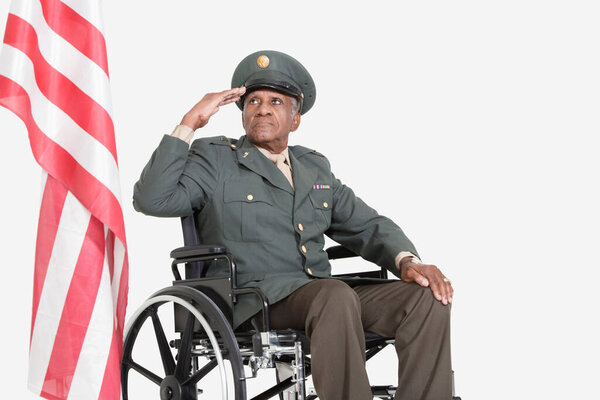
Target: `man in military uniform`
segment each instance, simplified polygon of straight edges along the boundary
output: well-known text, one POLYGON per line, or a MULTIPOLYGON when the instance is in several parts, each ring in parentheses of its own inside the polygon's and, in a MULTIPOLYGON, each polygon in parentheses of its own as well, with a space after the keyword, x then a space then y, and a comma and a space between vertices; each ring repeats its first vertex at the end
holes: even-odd
MULTIPOLYGON (((412 244, 397 225, 368 206, 333 175, 328 161, 322 154, 301 146, 288 146, 288 135, 299 127, 301 118, 314 104, 316 95, 314 82, 305 68, 294 58, 276 51, 260 51, 243 59, 234 72, 231 89, 206 95, 187 113, 171 135, 165 135, 143 171, 134 191, 134 208, 149 215, 170 217, 190 215, 197 210, 200 235, 204 242, 225 245, 237 260, 239 286, 260 286, 271 302, 271 327, 304 329, 311 343, 313 381, 321 400, 372 399, 365 367, 364 330, 394 338, 399 361, 397 399, 451 399, 451 382, 449 308, 454 293, 451 284, 436 266, 421 263, 412 244), (375 283, 371 281, 331 279, 331 268, 324 248, 324 234, 368 260, 386 268, 401 279, 375 283), (194 131, 205 126, 220 107, 235 102, 242 111, 242 124, 246 134, 239 139, 212 137, 198 139, 188 148, 194 131)), ((260 308, 251 296, 241 296, 235 310, 234 327, 247 322, 260 308)), ((215 269, 208 274, 220 274, 215 269)))

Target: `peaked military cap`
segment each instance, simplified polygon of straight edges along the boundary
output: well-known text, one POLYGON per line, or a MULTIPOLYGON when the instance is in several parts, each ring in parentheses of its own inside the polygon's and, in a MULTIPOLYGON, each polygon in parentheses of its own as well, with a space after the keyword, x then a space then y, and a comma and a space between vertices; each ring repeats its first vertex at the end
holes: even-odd
MULTIPOLYGON (((294 58, 284 53, 271 50, 265 50, 250 54, 239 63, 234 72, 231 85, 232 88, 246 86, 246 94, 261 88, 268 88, 297 98, 300 103, 300 113, 304 114, 313 106, 316 96, 316 88, 312 78, 304 66, 294 58)), ((243 96, 236 104, 241 110, 243 107, 243 96)))

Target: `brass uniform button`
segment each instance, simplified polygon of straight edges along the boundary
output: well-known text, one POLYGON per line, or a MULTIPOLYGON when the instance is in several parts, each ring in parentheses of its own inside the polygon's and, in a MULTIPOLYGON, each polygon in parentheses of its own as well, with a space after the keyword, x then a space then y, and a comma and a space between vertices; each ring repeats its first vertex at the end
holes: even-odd
POLYGON ((303 253, 307 253, 307 249, 303 244, 301 248, 303 252, 303 253))
POLYGON ((301 232, 304 231, 303 225, 300 223, 298 224, 298 228, 301 232))
POLYGON ((270 62, 269 58, 265 55, 260 55, 257 59, 256 63, 258 64, 256 65, 262 69, 266 68, 269 66, 270 62))
POLYGON ((247 196, 247 200, 251 201, 253 200, 253 196, 252 194, 248 194, 247 196))
POLYGON ((221 137, 220 140, 223 141, 228 142, 228 139, 225 137, 221 137))
POLYGON ((324 202, 323 205, 324 208, 328 208, 328 203, 326 202, 324 202))
POLYGON ((309 268, 307 268, 307 272, 312 275, 312 270, 309 268))
POLYGON ((236 148, 238 147, 234 144, 231 144, 231 147, 235 149, 236 148))

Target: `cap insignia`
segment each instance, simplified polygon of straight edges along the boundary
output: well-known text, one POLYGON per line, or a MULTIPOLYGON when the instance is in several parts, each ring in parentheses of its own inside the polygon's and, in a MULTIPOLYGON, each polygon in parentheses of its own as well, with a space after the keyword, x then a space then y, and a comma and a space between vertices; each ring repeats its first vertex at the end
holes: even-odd
POLYGON ((270 62, 269 58, 265 55, 260 55, 257 60, 256 62, 258 66, 259 67, 263 69, 268 67, 270 62))

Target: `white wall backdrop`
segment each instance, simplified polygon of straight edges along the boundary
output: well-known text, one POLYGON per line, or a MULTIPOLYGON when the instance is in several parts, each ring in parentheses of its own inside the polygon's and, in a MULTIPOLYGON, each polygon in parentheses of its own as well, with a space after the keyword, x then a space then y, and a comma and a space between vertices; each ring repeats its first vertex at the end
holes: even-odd
MULTIPOLYGON (((130 255, 130 312, 154 291, 170 283, 169 251, 182 243, 178 220, 159 220, 136 213, 131 206, 132 187, 155 146, 205 92, 227 89, 234 68, 245 55, 260 49, 277 49, 293 55, 307 67, 317 84, 317 101, 290 142, 315 148, 329 157, 337 175, 377 210, 397 221, 414 241, 424 260, 438 264, 453 281, 456 291, 453 309, 453 358, 458 393, 465 399, 600 399, 597 381, 600 371, 598 299, 600 206, 598 139, 600 132, 600 7, 597 2, 540 0, 387 2, 263 1, 259 2, 139 1, 105 1, 105 21, 126 226, 130 255)), ((2 245, 2 398, 35 398, 26 389, 33 263, 40 194, 40 170, 32 157, 24 125, 12 113, 0 108, 0 125, 5 144, 0 147, 2 245)), ((234 138, 242 135, 239 111, 232 105, 221 110, 197 136, 223 134, 234 138)), ((394 380, 394 353, 390 350, 371 371, 374 381, 394 380)), ((9 0, 0 0, 0 29, 3 33, 9 0)))

